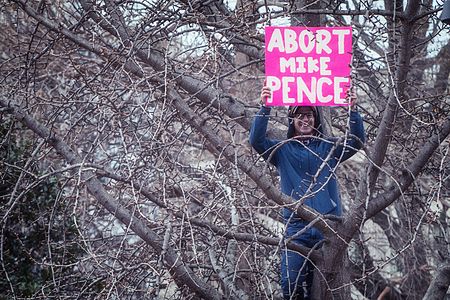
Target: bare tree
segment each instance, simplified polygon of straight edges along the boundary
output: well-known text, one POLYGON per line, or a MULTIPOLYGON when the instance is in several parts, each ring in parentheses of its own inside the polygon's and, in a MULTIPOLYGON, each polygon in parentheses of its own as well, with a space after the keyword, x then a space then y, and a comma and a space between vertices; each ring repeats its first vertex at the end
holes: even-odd
MULTIPOLYGON (((55 176, 62 182, 61 199, 70 206, 83 253, 71 267, 80 277, 91 279, 82 287, 57 285, 55 279, 34 294, 34 298, 58 297, 62 293, 71 297, 81 297, 86 290, 96 288, 95 298, 271 299, 280 298, 278 269, 280 250, 287 247, 304 255, 316 265, 314 295, 315 299, 414 299, 444 297, 450 282, 448 274, 449 167, 449 42, 446 30, 437 19, 441 4, 430 1, 236 1, 110 1, 53 2, 12 0, 1 2, 2 37, 0 114, 12 117, 25 127, 11 125, 2 143, 12 143, 6 136, 13 133, 21 140, 32 140, 35 147, 31 160, 48 176, 55 176), (258 96, 264 76, 263 27, 268 24, 354 26, 353 82, 357 87, 359 108, 364 116, 368 141, 360 154, 337 168, 345 210, 343 218, 319 214, 307 206, 299 205, 279 190, 276 172, 251 151, 247 143, 248 131, 259 102, 258 96), (279 213, 283 207, 294 208, 297 215, 322 231, 326 238, 319 249, 309 249, 282 238, 284 227, 279 213)), ((330 135, 346 136, 349 111, 335 108, 326 114, 330 135)), ((284 137, 286 110, 279 107, 272 115, 270 135, 284 137)), ((25 199, 17 196, 30 187, 16 182, 15 192, 1 197, 3 211, 25 199)), ((18 287, 10 280, 5 295, 17 298, 18 287)), ((34 171, 18 163, 23 176, 34 171)), ((12 273, 2 259, 2 275, 12 273)), ((2 226, 7 231, 8 215, 3 215, 2 226)), ((8 255, 8 249, 2 246, 0 258, 8 255)), ((59 243, 48 239, 49 250, 59 243)), ((49 273, 57 274, 55 261, 49 273)), ((45 266, 48 262, 42 260, 34 262, 45 266)))

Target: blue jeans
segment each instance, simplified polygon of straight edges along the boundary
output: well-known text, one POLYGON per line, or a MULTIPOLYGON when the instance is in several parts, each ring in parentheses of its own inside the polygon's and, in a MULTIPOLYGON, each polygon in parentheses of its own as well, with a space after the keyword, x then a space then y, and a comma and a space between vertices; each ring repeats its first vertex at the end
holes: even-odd
MULTIPOLYGON (((283 248, 281 251, 281 284, 282 286, 284 299, 310 299, 314 269, 312 263, 310 262, 303 256, 297 252, 283 248)), ((292 241, 305 246, 311 248, 318 242, 324 238, 318 229, 311 228, 299 236, 295 237, 292 241)), ((288 224, 286 235, 286 239, 294 235, 306 225, 302 224, 298 224, 298 223, 293 226, 288 224)))

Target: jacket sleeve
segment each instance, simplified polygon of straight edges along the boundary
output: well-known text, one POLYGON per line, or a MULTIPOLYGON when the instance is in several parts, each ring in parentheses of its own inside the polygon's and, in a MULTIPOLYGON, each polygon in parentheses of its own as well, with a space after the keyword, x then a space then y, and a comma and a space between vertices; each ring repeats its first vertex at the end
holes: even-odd
POLYGON ((360 114, 355 111, 351 111, 350 116, 350 135, 339 145, 337 147, 335 151, 335 157, 341 160, 339 161, 344 161, 348 159, 355 154, 358 150, 362 148, 366 140, 364 127, 363 124, 363 120, 360 114))
MULTIPOLYGON (((271 108, 269 107, 262 107, 258 113, 255 116, 252 123, 250 131, 249 141, 252 147, 266 160, 270 157, 271 153, 278 142, 267 138, 266 135, 271 108)), ((276 155, 272 155, 271 163, 275 164, 276 159, 276 155)))

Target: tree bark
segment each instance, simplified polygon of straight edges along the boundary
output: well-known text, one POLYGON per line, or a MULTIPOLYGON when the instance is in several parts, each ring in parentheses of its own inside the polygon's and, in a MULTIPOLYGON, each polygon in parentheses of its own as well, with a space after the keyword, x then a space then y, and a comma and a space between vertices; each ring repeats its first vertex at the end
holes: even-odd
POLYGON ((446 263, 440 267, 438 269, 423 299, 424 300, 429 300, 444 299, 450 284, 450 261, 448 258, 446 263))

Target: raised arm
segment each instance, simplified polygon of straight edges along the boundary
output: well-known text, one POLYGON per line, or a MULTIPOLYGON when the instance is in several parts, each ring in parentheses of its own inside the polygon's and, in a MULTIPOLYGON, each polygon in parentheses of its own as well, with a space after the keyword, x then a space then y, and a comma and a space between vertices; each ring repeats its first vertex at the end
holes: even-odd
POLYGON ((335 157, 340 158, 341 162, 346 160, 355 154, 358 150, 362 148, 366 140, 364 127, 363 124, 363 120, 360 114, 356 111, 352 110, 350 114, 350 134, 343 144, 338 146, 335 151, 335 157))
MULTIPOLYGON (((258 113, 255 115, 250 131, 249 141, 252 147, 267 160, 274 147, 278 142, 274 140, 268 139, 266 135, 268 124, 271 108, 264 106, 266 97, 270 97, 271 93, 270 89, 267 87, 263 87, 261 93, 261 98, 262 106, 258 113)), ((271 162, 274 163, 274 158, 272 158, 271 162)))

